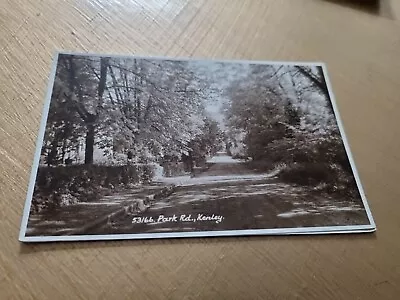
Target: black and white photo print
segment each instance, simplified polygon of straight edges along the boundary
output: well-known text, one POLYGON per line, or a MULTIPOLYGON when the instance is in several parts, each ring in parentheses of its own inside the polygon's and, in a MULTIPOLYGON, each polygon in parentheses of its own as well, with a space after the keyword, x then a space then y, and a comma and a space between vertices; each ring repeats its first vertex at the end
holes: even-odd
POLYGON ((324 65, 316 63, 238 61, 222 61, 63 53, 56 55, 44 110, 20 234, 20 241, 94 240, 210 236, 366 232, 375 231, 375 225, 361 186, 338 113, 324 65))

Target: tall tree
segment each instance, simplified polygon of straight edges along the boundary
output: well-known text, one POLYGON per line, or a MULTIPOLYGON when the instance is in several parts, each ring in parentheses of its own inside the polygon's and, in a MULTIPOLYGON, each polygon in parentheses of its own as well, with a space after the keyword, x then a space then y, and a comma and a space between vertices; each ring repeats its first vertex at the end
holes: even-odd
POLYGON ((187 62, 150 60, 127 59, 115 58, 110 61, 109 68, 109 80, 106 87, 110 102, 115 103, 118 109, 110 120, 121 124, 115 134, 125 138, 129 147, 137 156, 144 151, 149 151, 156 155, 160 154, 160 151, 178 151, 183 148, 200 129, 203 109, 201 92, 196 85, 197 77, 189 70, 187 62))
POLYGON ((81 119, 86 129, 85 142, 85 164, 93 164, 93 159, 95 136, 96 130, 103 105, 103 96, 106 84, 107 69, 109 58, 105 57, 100 58, 99 62, 77 56, 69 55, 60 55, 59 62, 64 64, 68 75, 67 82, 68 83, 65 95, 81 119), (100 70, 96 74, 96 66, 100 70))

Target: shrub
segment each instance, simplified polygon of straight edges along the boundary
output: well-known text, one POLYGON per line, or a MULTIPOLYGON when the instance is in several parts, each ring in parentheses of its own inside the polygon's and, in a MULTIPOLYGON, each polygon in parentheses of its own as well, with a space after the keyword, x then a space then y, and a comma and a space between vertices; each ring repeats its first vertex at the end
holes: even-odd
POLYGON ((350 198, 355 198, 359 197, 359 194, 355 180, 351 172, 348 172, 346 169, 342 168, 340 164, 314 163, 305 163, 301 164, 294 164, 288 165, 280 170, 278 176, 283 182, 298 184, 308 186, 313 186, 315 191, 320 193, 321 192, 340 194, 350 198))
POLYGON ((96 201, 101 197, 105 189, 109 190, 118 187, 126 187, 138 183, 150 182, 154 174, 151 166, 142 164, 144 165, 119 166, 79 165, 51 167, 40 167, 38 169, 34 195, 32 201, 33 210, 45 207, 49 209, 53 209, 63 205, 67 205, 77 201, 96 201))
POLYGON ((305 163, 303 164, 293 164, 281 170, 282 171, 278 174, 279 178, 286 182, 304 185, 316 185, 323 182, 335 182, 335 174, 328 165, 320 163, 305 163))
POLYGON ((270 171, 274 168, 274 164, 272 161, 265 159, 264 160, 258 161, 247 161, 246 164, 248 167, 250 169, 262 172, 269 171, 270 171))

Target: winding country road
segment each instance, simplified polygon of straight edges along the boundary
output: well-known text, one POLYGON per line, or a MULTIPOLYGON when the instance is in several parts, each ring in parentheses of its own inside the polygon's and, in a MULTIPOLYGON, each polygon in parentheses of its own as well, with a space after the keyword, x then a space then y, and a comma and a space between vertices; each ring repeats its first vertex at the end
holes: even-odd
POLYGON ((59 209, 56 214, 44 217, 37 216, 37 221, 34 220, 28 234, 54 235, 59 234, 67 235, 74 234, 110 234, 185 231, 201 231, 298 227, 311 226, 326 226, 368 223, 360 204, 350 202, 344 198, 335 198, 331 195, 324 195, 309 188, 283 183, 276 178, 274 173, 256 173, 248 168, 244 161, 233 159, 225 153, 219 153, 208 161, 208 169, 194 177, 186 176, 159 178, 152 185, 136 187, 108 195, 96 202, 82 202, 59 209), (155 199, 150 207, 144 204, 144 199, 161 192, 166 187, 173 187, 173 191, 162 197, 155 199), (136 212, 128 208, 136 205, 136 212), (186 219, 179 220, 182 215, 186 219))
POLYGON ((311 194, 306 188, 283 183, 278 181, 272 174, 257 174, 246 166, 245 162, 233 159, 225 153, 218 153, 218 155, 208 160, 209 169, 193 178, 189 176, 174 178, 165 178, 165 184, 177 184, 174 193, 165 198, 158 201, 149 209, 135 216, 129 215, 115 219, 112 223, 104 227, 95 229, 91 234, 112 233, 132 233, 186 231, 203 231, 294 227, 313 226, 342 225, 352 221, 359 222, 364 215, 360 206, 355 204, 350 204, 344 199, 334 199, 316 194, 311 194), (187 220, 179 220, 179 216, 184 216, 187 220), (209 218, 203 221, 202 217, 209 218))

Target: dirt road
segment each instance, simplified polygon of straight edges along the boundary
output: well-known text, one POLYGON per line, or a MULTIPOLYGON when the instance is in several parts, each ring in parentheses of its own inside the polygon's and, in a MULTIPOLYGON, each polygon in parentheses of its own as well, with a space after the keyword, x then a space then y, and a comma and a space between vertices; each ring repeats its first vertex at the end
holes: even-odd
POLYGON ((77 231, 81 234, 109 234, 187 231, 235 230, 242 229, 287 228, 297 227, 347 225, 369 223, 366 215, 360 204, 341 197, 323 194, 308 187, 292 185, 280 182, 273 174, 258 174, 248 169, 244 162, 232 158, 223 153, 210 159, 208 169, 194 177, 186 176, 163 178, 153 184, 122 191, 104 197, 95 203, 80 203, 59 209, 54 215, 38 216, 37 221, 33 220, 28 234, 36 235, 73 234, 77 231), (173 193, 154 201, 150 208, 134 212, 129 211, 112 218, 107 217, 133 203, 142 203, 145 198, 159 190, 171 185, 175 186, 173 193), (98 225, 86 228, 89 223, 104 220, 98 225))
POLYGON ((188 178, 177 186, 174 193, 168 197, 159 201, 147 211, 135 216, 129 215, 113 220, 112 224, 95 230, 92 234, 111 233, 134 233, 157 232, 186 231, 201 231, 297 227, 347 225, 369 223, 361 206, 344 199, 340 199, 314 192, 308 188, 283 183, 269 174, 256 174, 247 168, 245 164, 226 155, 220 155, 210 160, 208 170, 193 178, 188 178))

